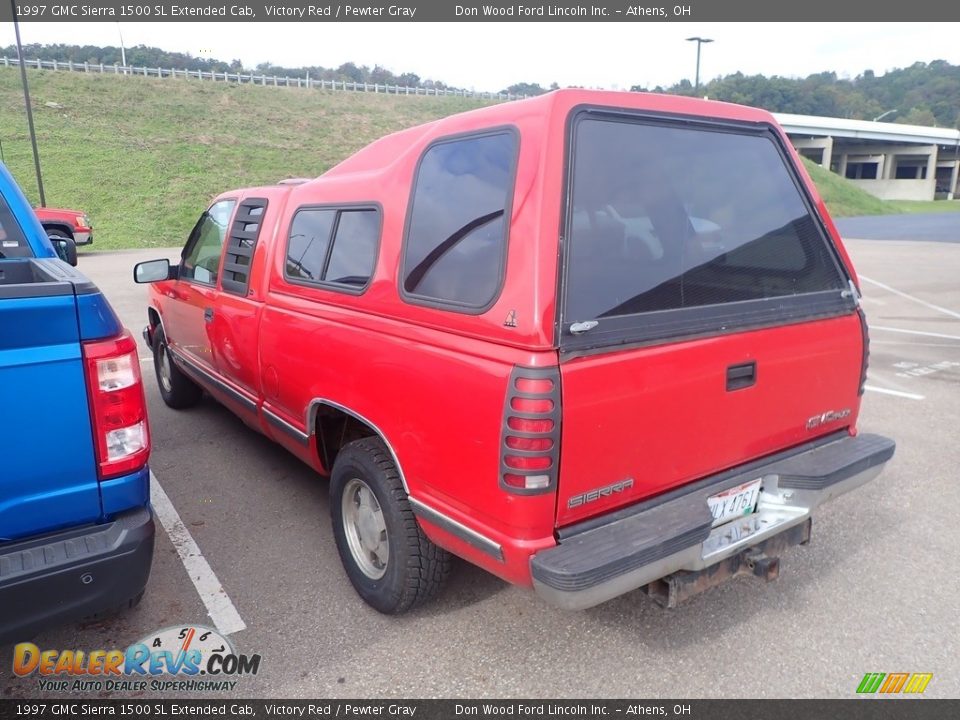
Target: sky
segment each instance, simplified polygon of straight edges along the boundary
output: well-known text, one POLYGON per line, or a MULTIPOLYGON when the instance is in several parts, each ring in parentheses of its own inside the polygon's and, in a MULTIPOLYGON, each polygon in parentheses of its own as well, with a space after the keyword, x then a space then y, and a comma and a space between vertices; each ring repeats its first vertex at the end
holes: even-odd
MULTIPOLYGON (((336 67, 348 61, 367 66, 381 65, 395 73, 414 72, 421 77, 480 91, 497 91, 518 82, 611 89, 668 86, 685 78, 693 80, 697 45, 684 39, 695 35, 715 40, 701 49, 701 81, 736 72, 797 77, 830 70, 850 79, 871 68, 878 75, 890 69, 940 59, 960 65, 960 42, 957 23, 524 23, 463 21, 450 23, 256 23, 50 23, 21 23, 22 43, 119 45, 121 32, 126 48, 141 44, 227 61, 239 58, 248 69, 264 61, 289 67, 311 66, 336 67)), ((11 23, 0 26, 0 46, 15 43, 11 23)))

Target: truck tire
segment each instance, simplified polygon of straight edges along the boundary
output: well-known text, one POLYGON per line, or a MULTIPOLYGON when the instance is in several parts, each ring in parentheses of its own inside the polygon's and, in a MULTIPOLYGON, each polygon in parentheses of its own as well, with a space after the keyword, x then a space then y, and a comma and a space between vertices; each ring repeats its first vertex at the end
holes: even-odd
POLYGON ((349 579, 363 600, 381 613, 392 615, 403 613, 437 594, 449 573, 451 565, 450 554, 437 546, 426 537, 415 518, 396 467, 384 444, 378 438, 368 437, 349 443, 340 450, 332 469, 330 495, 331 518, 338 552, 349 579))
POLYGON ((181 371, 171 359, 162 326, 158 325, 154 332, 153 344, 154 364, 157 381, 161 396, 166 405, 175 409, 186 409, 198 403, 202 396, 202 389, 181 371))
POLYGON ((44 229, 48 237, 54 238, 55 237, 61 237, 70 239, 74 239, 73 233, 68 229, 61 227, 50 227, 44 226, 44 229))

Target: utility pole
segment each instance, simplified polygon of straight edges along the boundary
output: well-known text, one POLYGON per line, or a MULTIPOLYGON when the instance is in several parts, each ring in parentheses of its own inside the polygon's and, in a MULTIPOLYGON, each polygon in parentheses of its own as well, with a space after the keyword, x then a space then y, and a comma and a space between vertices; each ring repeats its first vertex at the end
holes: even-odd
POLYGON ((37 144, 25 65, 25 60, 23 56, 21 40, 17 18, 17 11, 16 0, 10 0, 19 63, 30 135, 41 207, 46 206, 40 163, 37 144))
POLYGON ((698 36, 688 38, 685 40, 697 43, 696 70, 695 81, 695 94, 699 96, 700 61, 701 51, 701 45, 707 43, 713 42, 713 39, 699 37, 698 36))
MULTIPOLYGON (((121 29, 119 21, 117 23, 121 49, 121 63, 124 68, 127 66, 125 54, 125 48, 121 29)), ((127 70, 124 70, 125 75, 127 70)))

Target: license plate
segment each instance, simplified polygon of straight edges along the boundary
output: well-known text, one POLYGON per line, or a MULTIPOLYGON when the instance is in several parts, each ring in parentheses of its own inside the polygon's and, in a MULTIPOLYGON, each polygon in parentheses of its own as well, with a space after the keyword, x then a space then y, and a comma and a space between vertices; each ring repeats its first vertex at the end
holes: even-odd
POLYGON ((707 503, 713 517, 712 528, 743 516, 748 515, 754 512, 758 500, 762 479, 757 479, 741 484, 709 497, 707 503))

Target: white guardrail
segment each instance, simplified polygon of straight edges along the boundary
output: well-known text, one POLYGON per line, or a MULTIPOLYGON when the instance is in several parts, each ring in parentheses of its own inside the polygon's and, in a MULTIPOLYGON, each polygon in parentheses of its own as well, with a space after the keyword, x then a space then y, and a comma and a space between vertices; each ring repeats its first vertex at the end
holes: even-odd
MULTIPOLYGON (((308 74, 304 77, 272 76, 249 73, 230 73, 182 69, 138 67, 89 63, 35 60, 27 58, 24 62, 26 68, 93 73, 162 78, 178 78, 268 86, 356 92, 368 92, 404 95, 454 96, 500 100, 523 99, 526 95, 484 92, 447 88, 414 87, 338 80, 312 79, 308 74)), ((19 67, 20 61, 16 58, 9 58, 5 56, 0 59, 2 67, 19 67)))

